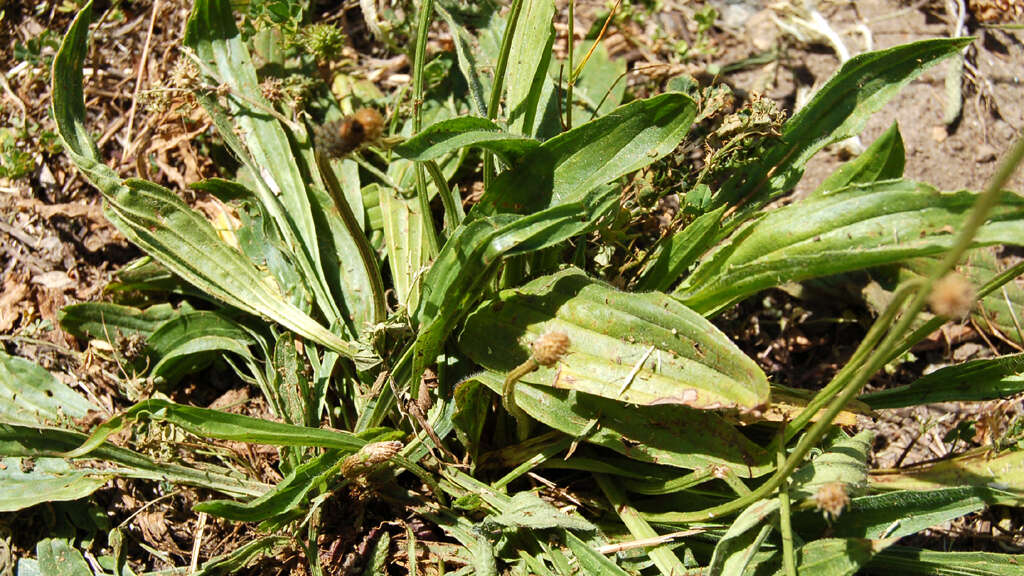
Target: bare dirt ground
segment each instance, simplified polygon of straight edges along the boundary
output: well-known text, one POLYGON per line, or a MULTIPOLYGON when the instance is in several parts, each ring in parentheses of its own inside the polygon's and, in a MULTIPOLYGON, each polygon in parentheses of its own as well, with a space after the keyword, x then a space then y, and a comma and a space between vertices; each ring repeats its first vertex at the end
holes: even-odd
MULTIPOLYGON (((952 124, 944 123, 947 65, 940 65, 912 83, 869 121, 859 143, 822 152, 812 163, 797 193, 812 189, 857 147, 867 145, 893 123, 898 121, 907 151, 906 175, 948 190, 981 188, 1012 139, 1024 126, 1024 31, 986 26, 979 2, 969 6, 962 27, 943 1, 901 2, 870 0, 861 2, 818 2, 818 8, 838 42, 793 23, 802 12, 766 9, 761 2, 660 2, 663 11, 613 25, 607 39, 611 53, 627 59, 632 69, 661 62, 695 75, 768 54, 759 62, 716 76, 742 94, 759 91, 790 112, 841 65, 839 43, 851 55, 915 40, 956 34, 977 36, 965 59, 962 115, 952 124), (703 51, 675 58, 666 38, 679 37, 695 44, 693 14, 708 4, 717 8, 720 15, 703 51)), ((22 172, 0 177, 0 339, 6 352, 29 358, 56 372, 62 379, 91 393, 113 412, 118 367, 94 362, 86 342, 75 342, 58 328, 57 313, 66 304, 105 298, 103 289, 113 272, 139 254, 103 218, 99 194, 79 177, 55 144, 53 123, 49 116, 49 66, 59 40, 73 16, 74 2, 0 1, 0 69, 2 73, 0 127, 14 138, 2 148, 4 166, 27 164, 22 172)), ((90 126, 108 163, 124 175, 148 177, 185 194, 188 183, 217 174, 212 161, 192 144, 209 123, 199 115, 189 121, 148 111, 143 92, 168 80, 189 7, 184 0, 155 0, 118 3, 98 2, 93 13, 104 18, 94 29, 85 86, 90 126)), ((950 406, 884 416, 875 424, 883 439, 876 459, 880 465, 891 466, 912 442, 906 462, 928 458, 942 450, 941 432, 986 407, 950 406), (949 421, 917 438, 921 421, 941 419, 949 421)), ((135 536, 156 549, 186 555, 195 521, 187 492, 164 499, 133 520, 135 536)), ((792 358, 804 345, 801 333, 768 330, 745 341, 769 372, 793 370, 792 358)), ((986 353, 987 344, 969 329, 956 347, 939 347, 909 369, 921 373, 927 366, 986 353), (970 355, 955 351, 971 344, 970 355)), ((153 491, 124 486, 107 490, 111 508, 125 516, 160 495, 153 491)), ((0 537, 11 538, 11 525, 32 526, 38 536, 48 530, 44 516, 28 512, 21 515, 0 514, 0 537)), ((606 9, 604 2, 580 2, 576 31, 586 31, 606 9)), ((226 528, 207 537, 202 557, 224 553, 233 534, 226 528)), ((1003 519, 988 514, 958 528, 984 534, 1003 519)), ((337 6, 320 6, 317 13, 348 23, 359 20, 356 7, 343 18, 337 6)), ((348 54, 361 64, 372 61, 364 42, 363 53, 351 47, 348 54)), ((830 337, 856 338, 857 331, 834 330, 830 337)), ((1024 174, 1019 173, 1009 188, 1024 191, 1024 174)), ((363 32, 357 25, 348 32, 357 39, 363 32)), ((630 80, 635 87, 644 77, 639 73, 630 80)))

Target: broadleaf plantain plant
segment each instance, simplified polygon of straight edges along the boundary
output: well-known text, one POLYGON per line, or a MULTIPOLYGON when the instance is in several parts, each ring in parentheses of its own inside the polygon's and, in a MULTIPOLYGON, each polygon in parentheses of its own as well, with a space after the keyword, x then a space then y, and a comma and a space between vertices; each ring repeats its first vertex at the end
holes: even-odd
MULTIPOLYGON (((779 209, 770 202, 793 190, 808 159, 826 145, 857 134, 867 118, 924 69, 960 51, 971 39, 931 39, 853 58, 772 138, 757 139, 752 159, 705 172, 692 187, 709 192, 628 276, 601 276, 589 258, 628 210, 621 201, 623 186, 676 151, 704 110, 687 94, 671 92, 623 104, 582 97, 563 106, 595 117, 562 132, 559 99, 573 91, 552 71, 553 1, 514 0, 507 21, 494 14, 475 40, 453 11, 427 0, 418 5, 412 108, 392 100, 396 115, 410 109, 404 142, 391 150, 373 144, 341 159, 317 151, 311 122, 265 97, 249 39, 240 35, 228 0, 196 0, 186 29, 184 56, 197 72, 192 92, 241 166, 236 181, 212 179, 194 185, 234 205, 243 224, 225 233, 165 187, 119 176, 104 164, 88 131, 82 87, 91 2, 78 13, 53 64, 53 113, 69 156, 104 197, 107 217, 151 259, 121 273, 121 288, 183 295, 178 307, 93 303, 65 308, 61 325, 78 337, 147 342, 142 361, 128 364, 165 391, 220 357, 262 392, 273 420, 174 403, 151 390, 128 398, 138 403, 88 432, 71 420, 96 407, 40 370, 3 357, 0 456, 18 471, 18 458, 46 462, 27 473, 0 474, 3 510, 87 496, 114 477, 156 479, 203 488, 232 499, 202 501, 196 511, 257 525, 266 534, 202 565, 197 573, 234 572, 281 548, 300 550, 312 574, 334 573, 319 554, 328 498, 367 493, 441 528, 445 545, 432 541, 429 561, 419 562, 412 529, 402 559, 409 572, 574 574, 797 573, 853 574, 863 569, 917 573, 970 564, 974 574, 1022 573, 1012 556, 923 551, 895 546, 896 539, 994 504, 1019 505, 1024 497, 1017 450, 975 451, 933 465, 869 475, 870 434, 845 435, 854 413, 927 401, 990 398, 1018 392, 1014 357, 985 360, 932 375, 906 389, 856 398, 867 379, 945 320, 918 318, 931 292, 967 250, 986 245, 1024 243, 1024 201, 1001 188, 1024 150, 1020 145, 986 193, 945 192, 902 178, 903 146, 896 126, 809 196, 779 209), (931 267, 898 287, 846 366, 815 395, 770 380, 710 319, 727 307, 773 286, 927 257, 931 267), (195 457, 173 463, 112 442, 110 436, 145 421, 209 439, 276 446, 282 479, 274 484, 195 457), (427 79, 426 32, 437 11, 458 42, 447 73, 462 76, 469 93, 440 93, 427 79), (468 213, 463 213, 455 176, 481 157, 486 188, 468 213), (572 482, 572 507, 555 507, 569 486, 536 493, 523 479, 542 470, 572 482), (563 344, 552 358, 538 359, 551 333, 563 344), (960 370, 979 376, 970 387, 957 386, 960 370), (445 218, 435 222, 431 201, 439 195, 445 218)), ((975 281, 988 293, 1014 277, 1016 270, 975 281)), ((584 58, 570 80, 593 93, 584 58)), ((264 46, 263 56, 284 69, 296 62, 264 46)), ((39 547, 39 566, 53 560, 54 545, 39 547)), ((326 115, 339 115, 339 102, 327 97, 326 115)), ((377 541, 386 558, 389 538, 377 541)))

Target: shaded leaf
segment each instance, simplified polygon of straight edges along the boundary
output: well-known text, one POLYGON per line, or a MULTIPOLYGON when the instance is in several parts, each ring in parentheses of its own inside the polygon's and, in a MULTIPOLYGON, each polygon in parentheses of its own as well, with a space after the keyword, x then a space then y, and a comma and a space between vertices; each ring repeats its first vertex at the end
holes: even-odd
POLYGON ((908 385, 891 388, 863 395, 859 398, 874 409, 895 408, 940 402, 963 401, 978 401, 1009 397, 1024 391, 1024 352, 995 358, 976 359, 958 365, 944 367, 922 377, 908 385))
POLYGON ((93 576, 93 572, 81 553, 66 540, 54 538, 48 538, 39 541, 36 545, 36 550, 39 573, 46 576, 93 576))
POLYGON ((47 424, 61 424, 67 426, 71 419, 78 419, 99 408, 61 382, 47 370, 27 360, 9 355, 0 350, 0 422, 14 424, 40 425, 47 424))
POLYGON ((865 184, 885 180, 902 178, 905 162, 905 151, 902 138, 895 122, 862 153, 854 159, 841 166, 822 182, 814 194, 819 195, 843 188, 851 184, 865 184))
POLYGON ((113 476, 97 471, 73 468, 67 461, 57 458, 3 458, 0 462, 0 512, 11 512, 46 502, 75 500, 87 496, 104 485, 113 476))

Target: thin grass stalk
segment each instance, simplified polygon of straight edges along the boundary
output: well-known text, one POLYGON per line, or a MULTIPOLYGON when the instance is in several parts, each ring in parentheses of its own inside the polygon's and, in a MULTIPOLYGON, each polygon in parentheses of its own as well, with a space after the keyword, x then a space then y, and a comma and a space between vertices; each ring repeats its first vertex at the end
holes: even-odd
POLYGON ((574 81, 572 74, 574 58, 574 46, 575 42, 574 27, 574 12, 575 0, 570 0, 568 7, 568 34, 567 38, 568 58, 568 65, 570 73, 566 88, 566 106, 565 129, 570 131, 572 127, 572 108, 574 81))
MULTIPOLYGON (((514 0, 511 6, 496 65, 491 93, 488 101, 487 114, 488 119, 492 120, 496 119, 501 98, 511 47, 522 6, 522 0, 514 0)), ((483 157, 483 174, 485 190, 489 188, 494 175, 494 158, 492 153, 485 151, 483 157)))
MULTIPOLYGON (((420 133, 422 125, 423 83, 427 38, 433 10, 433 0, 422 0, 419 12, 414 60, 414 94, 413 98, 414 108, 414 115, 413 119, 414 133, 420 133)), ((420 161, 415 163, 415 184, 421 216, 424 220, 424 228, 428 236, 431 253, 436 254, 438 250, 438 239, 429 204, 429 197, 424 167, 420 161)))
MULTIPOLYGON (((783 562, 784 573, 788 576, 797 576, 791 519, 790 501, 787 481, 780 486, 778 496, 780 508, 779 511, 779 524, 782 544, 783 562)), ((779 465, 782 466, 785 460, 785 452, 780 450, 777 454, 779 465)))

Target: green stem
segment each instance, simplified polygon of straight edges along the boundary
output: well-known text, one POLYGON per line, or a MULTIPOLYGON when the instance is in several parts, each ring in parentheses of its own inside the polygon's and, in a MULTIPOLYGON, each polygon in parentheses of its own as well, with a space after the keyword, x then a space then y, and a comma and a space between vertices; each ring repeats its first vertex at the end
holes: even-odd
MULTIPOLYGON (((413 119, 414 133, 420 133, 422 125, 423 84, 427 38, 433 10, 433 0, 422 0, 419 12, 414 60, 413 81, 413 91, 414 115, 413 119)), ((429 205, 429 199, 424 168, 422 162, 417 162, 415 166, 415 180, 417 196, 424 228, 428 234, 428 243, 432 254, 436 254, 438 250, 438 242, 436 229, 433 220, 429 205)))
POLYGON ((524 440, 528 437, 530 419, 524 410, 517 405, 515 398, 515 386, 519 379, 528 374, 538 369, 538 365, 535 359, 531 356, 528 360, 511 371, 507 376, 503 386, 502 403, 505 409, 514 416, 517 424, 517 436, 520 441, 524 440))
MULTIPOLYGON (((797 576, 793 540, 793 536, 790 513, 790 502, 788 490, 788 480, 780 487, 778 497, 780 505, 779 515, 783 557, 783 564, 786 576, 797 576)), ((785 463, 785 451, 779 451, 777 456, 780 466, 785 463)))
POLYGON ((431 160, 424 163, 428 173, 440 194, 445 214, 445 227, 449 232, 454 231, 463 220, 464 214, 459 203, 456 202, 454 197, 441 170, 435 161, 431 160))
POLYGON ((913 281, 904 284, 897 288, 888 306, 874 323, 852 356, 831 382, 816 394, 807 405, 786 427, 784 435, 780 437, 781 446, 788 442, 799 433, 824 406, 835 397, 836 393, 850 380, 866 359, 871 350, 876 346, 894 320, 902 304, 911 294, 913 289, 920 283, 913 281))
POLYGON ((574 8, 575 0, 570 0, 568 7, 568 35, 567 39, 569 76, 566 89, 566 118, 565 122, 566 130, 572 129, 572 114, 573 92, 575 79, 572 74, 574 62, 574 8))
MULTIPOLYGON (((509 13, 495 70, 491 93, 488 101, 487 116, 491 121, 496 118, 501 99, 511 46, 514 36, 522 6, 522 0, 513 0, 509 13)), ((493 154, 485 151, 484 156, 484 181, 485 189, 488 189, 494 174, 494 163, 493 154)))

